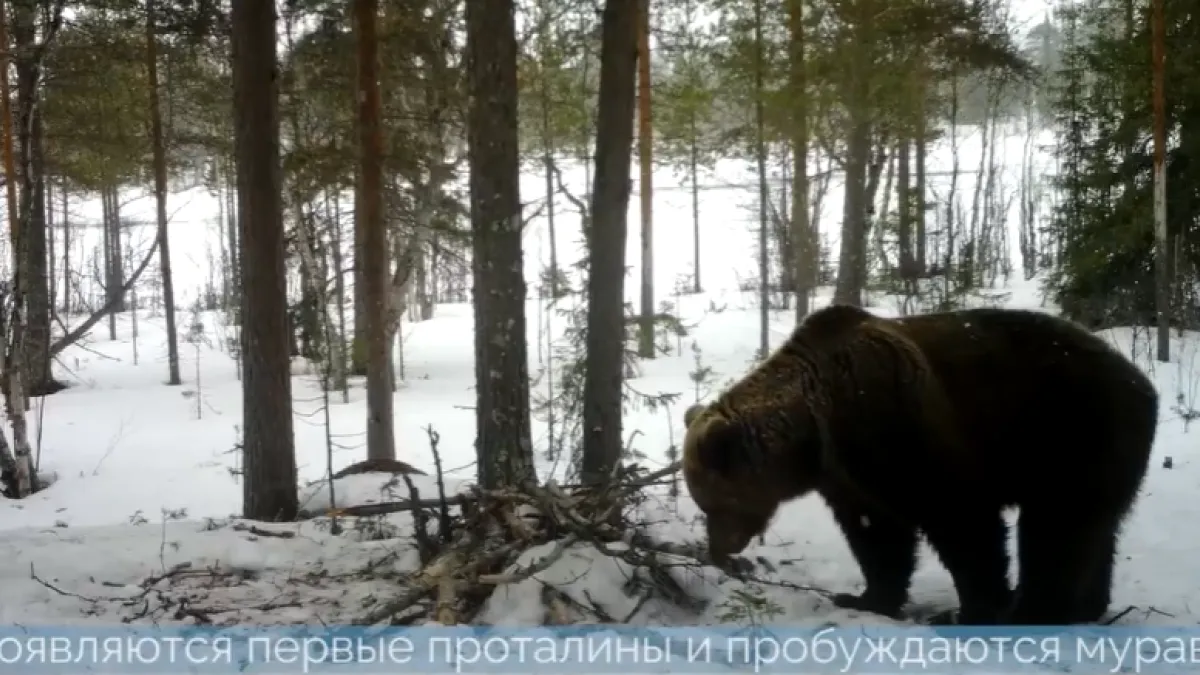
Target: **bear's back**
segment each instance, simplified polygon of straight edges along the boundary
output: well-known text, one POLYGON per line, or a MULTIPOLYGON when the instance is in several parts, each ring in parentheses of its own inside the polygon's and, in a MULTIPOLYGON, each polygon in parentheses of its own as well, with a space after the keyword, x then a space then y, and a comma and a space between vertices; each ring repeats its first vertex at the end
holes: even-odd
POLYGON ((1068 480, 1117 458, 1096 457, 1084 438, 1110 438, 1129 433, 1131 439, 1144 432, 1145 420, 1157 416, 1158 397, 1153 384, 1137 367, 1104 340, 1072 322, 1032 310, 970 309, 895 319, 897 329, 920 348, 952 407, 956 430, 980 461, 982 471, 1008 485, 1048 484, 1068 480), (1042 472, 1043 479, 1029 480, 1033 471, 1042 472))

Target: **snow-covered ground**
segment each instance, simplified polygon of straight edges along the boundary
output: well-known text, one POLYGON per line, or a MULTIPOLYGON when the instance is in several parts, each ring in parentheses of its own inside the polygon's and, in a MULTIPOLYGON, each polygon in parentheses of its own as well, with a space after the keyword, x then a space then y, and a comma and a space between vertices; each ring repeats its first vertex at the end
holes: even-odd
MULTIPOLYGON (((236 362, 221 346, 229 335, 214 315, 204 315, 204 339, 181 344, 183 387, 165 387, 165 336, 161 317, 141 314, 135 341, 128 314, 119 318, 117 341, 109 341, 103 323, 85 341, 65 351, 56 367, 72 388, 35 403, 32 416, 42 472, 57 475, 54 485, 26 500, 0 504, 0 624, 78 624, 193 621, 201 615, 219 624, 338 623, 361 618, 369 605, 396 592, 395 578, 417 565, 407 514, 364 520, 347 532, 332 534, 326 522, 254 527, 230 518, 241 510, 242 486, 237 476, 241 399, 236 362), (144 581, 167 573, 195 593, 191 604, 164 606, 144 581), (236 575, 213 575, 214 567, 236 575)), ((633 385, 643 393, 678 392, 682 399, 670 408, 630 410, 623 428, 650 467, 667 465, 667 449, 681 439, 683 408, 696 398, 694 345, 714 376, 698 395, 703 399, 748 368, 760 339, 755 299, 734 289, 753 263, 749 255, 753 234, 735 224, 751 219, 738 211, 754 203, 752 189, 706 192, 703 205, 705 294, 672 297, 673 279, 690 266, 691 221, 686 191, 666 191, 656 206, 659 297, 672 301, 691 332, 666 356, 644 363, 633 385)), ((1164 402, 1154 461, 1141 499, 1122 539, 1112 604, 1123 624, 1195 624, 1200 605, 1199 543, 1193 527, 1200 518, 1200 446, 1186 424, 1200 391, 1199 337, 1175 336, 1171 364, 1154 363, 1145 331, 1113 330, 1107 335, 1156 379, 1164 402)), ((466 305, 438 305, 433 320, 404 324, 404 377, 395 404, 398 457, 432 474, 433 460, 426 428, 435 429, 451 490, 473 479, 474 377, 471 309, 466 305)), ((623 564, 581 546, 536 578, 496 589, 479 620, 503 625, 530 625, 542 622, 544 583, 633 623, 714 623, 729 619, 732 607, 745 606, 746 585, 710 571, 695 571, 682 583, 708 603, 692 614, 621 591, 629 571, 623 564)), ((825 506, 813 496, 783 507, 762 544, 755 543, 744 555, 763 561, 764 590, 779 610, 772 620, 807 624, 875 622, 879 619, 837 610, 813 587, 835 591, 855 590, 861 575, 825 506)), ((306 509, 329 506, 328 486, 318 483, 330 459, 321 391, 311 375, 294 377, 296 449, 306 509)), ((363 459, 365 417, 363 384, 356 381, 347 404, 334 392, 327 415, 334 471, 363 459)), ((696 509, 684 493, 674 502, 658 489, 642 508, 654 536, 679 543, 703 538, 696 509)), ((956 600, 949 577, 926 549, 911 593, 920 613, 951 606, 956 600)), ((350 476, 335 483, 338 505, 406 497, 405 485, 384 486, 372 476, 350 476)), ((172 231, 174 250, 202 251, 208 205, 195 205, 187 231, 172 231)), ((1008 306, 1043 308, 1033 281, 1002 290, 1008 306)), ((529 303, 531 371, 538 372, 539 323, 547 309, 529 303)), ((545 259, 539 221, 531 225, 529 277, 545 259)), ((792 312, 773 315, 771 342, 777 345, 791 330, 792 312)), ((827 197, 826 229, 838 221, 839 190, 835 184, 827 197)), ((198 264, 180 294, 192 298, 203 276, 198 264)), ((435 494, 431 479, 413 476, 424 497, 435 494)), ((534 421, 535 444, 545 447, 547 425, 534 421)), ((636 280, 637 236, 630 236, 630 260, 636 280)), ((895 304, 882 300, 872 309, 895 315, 895 304)), ((547 554, 545 548, 528 551, 522 564, 547 554)), ((180 311, 181 334, 189 332, 190 314, 180 311)), ((1019 154, 1020 139, 1011 139, 1009 155, 1019 154)))
MULTIPOLYGON (((42 423, 41 468, 59 478, 50 488, 22 502, 5 502, 0 624, 110 622, 122 619, 188 620, 187 615, 140 617, 147 604, 139 582, 188 562, 197 590, 211 586, 209 567, 240 571, 238 587, 210 595, 222 605, 193 608, 219 622, 339 622, 359 618, 372 598, 387 597, 389 579, 417 564, 404 515, 364 520, 360 530, 334 536, 318 523, 261 527, 287 536, 266 536, 228 518, 240 509, 241 485, 233 473, 241 402, 235 367, 229 356, 211 347, 184 345, 184 373, 194 374, 182 388, 163 386, 163 332, 158 321, 142 316, 139 339, 142 361, 133 366, 131 338, 110 342, 97 338, 68 354, 75 385, 33 409, 42 423), (197 362, 203 374, 199 388, 193 380, 197 362)), ((1198 446, 1175 403, 1179 395, 1187 409, 1200 391, 1200 373, 1194 367, 1199 340, 1176 340, 1171 364, 1157 364, 1147 357, 1149 338, 1133 339, 1132 331, 1112 331, 1110 336, 1154 375, 1164 399, 1156 456, 1142 498, 1123 538, 1114 594, 1115 609, 1133 606, 1120 623, 1194 623, 1200 595, 1193 524, 1200 519, 1198 446)), ((399 457, 433 474, 425 426, 440 433, 439 450, 451 476, 466 482, 473 472, 470 308, 444 305, 435 319, 406 327, 407 379, 396 400, 399 457)), ((861 583, 860 573, 823 503, 813 496, 787 505, 777 516, 764 544, 754 544, 745 555, 766 560, 775 571, 765 577, 794 585, 849 591, 861 583)), ((545 610, 539 589, 547 582, 580 600, 591 597, 611 616, 625 617, 636 608, 637 598, 620 593, 625 566, 582 547, 536 578, 496 591, 480 620, 508 625, 538 624, 545 610)), ((626 420, 626 433, 641 432, 633 443, 651 466, 666 465, 665 450, 680 438, 682 405, 693 400, 694 354, 686 350, 648 363, 635 384, 640 390, 682 392, 684 400, 670 412, 633 411, 626 420)), ((721 382, 743 372, 756 346, 756 310, 728 308, 719 313, 706 312, 712 297, 687 297, 684 312, 696 325, 692 337, 721 382)), ((327 469, 319 389, 309 376, 295 377, 297 455, 304 481, 318 480, 327 469)), ((695 617, 647 602, 634 622, 719 622, 744 585, 712 572, 694 577, 691 590, 712 602, 695 617)), ((859 622, 876 619, 836 610, 818 593, 766 586, 781 612, 775 620, 801 622, 859 622)), ((702 537, 687 490, 676 504, 659 492, 643 507, 657 537, 682 543, 702 537)), ((361 458, 362 392, 358 387, 348 405, 334 400, 330 414, 332 434, 345 449, 333 453, 335 471, 361 458)), ((927 551, 914 583, 913 598, 928 610, 954 605, 955 597, 948 575, 927 551)), ((386 486, 369 474, 337 480, 337 504, 404 499, 406 486, 386 486)), ((315 510, 328 507, 328 493, 319 483, 304 490, 305 507, 315 510)), ((1017 288, 1011 305, 1039 305, 1030 288, 1017 288)), ((773 340, 786 336, 789 316, 775 318, 773 340)), ((423 496, 435 494, 431 478, 413 477, 423 496)), ((549 552, 531 549, 525 564, 549 552)))

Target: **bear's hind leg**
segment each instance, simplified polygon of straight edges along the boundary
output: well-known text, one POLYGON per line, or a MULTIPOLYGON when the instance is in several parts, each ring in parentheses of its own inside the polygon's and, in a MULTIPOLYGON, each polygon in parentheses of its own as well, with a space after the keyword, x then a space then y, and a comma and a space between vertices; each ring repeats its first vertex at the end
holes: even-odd
POLYGON ((959 600, 956 623, 968 625, 989 625, 999 623, 1011 601, 1012 594, 1008 579, 1007 526, 999 509, 968 507, 947 503, 935 519, 923 526, 927 539, 953 580, 959 600))
POLYGON ((1107 611, 1111 602, 1111 591, 1116 552, 1117 533, 1115 529, 1110 536, 1100 538, 1094 557, 1090 564, 1090 572, 1085 576, 1077 603, 1074 621, 1081 623, 1091 623, 1099 621, 1107 611))
POLYGON ((1117 532, 1120 520, 1077 512, 1059 505, 1055 507, 1023 507, 1018 526, 1020 577, 1016 598, 1006 623, 1017 625, 1061 625, 1098 620, 1108 607, 1117 532))
POLYGON ((917 529, 880 514, 833 499, 826 498, 827 502, 865 578, 866 588, 861 594, 839 593, 834 598, 833 603, 841 608, 870 612, 899 619, 903 605, 907 602, 909 585, 915 569, 918 537, 917 529))

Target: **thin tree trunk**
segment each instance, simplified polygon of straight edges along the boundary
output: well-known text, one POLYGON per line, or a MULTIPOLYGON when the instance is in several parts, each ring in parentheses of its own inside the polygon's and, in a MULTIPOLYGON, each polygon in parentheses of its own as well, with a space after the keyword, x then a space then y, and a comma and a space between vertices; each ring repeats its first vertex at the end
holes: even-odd
POLYGON ((119 300, 120 294, 119 288, 120 280, 115 273, 114 246, 112 241, 119 233, 120 229, 113 221, 119 222, 119 211, 114 207, 112 191, 106 184, 101 193, 103 214, 102 219, 104 231, 104 301, 113 305, 113 311, 108 313, 109 339, 114 341, 117 339, 116 316, 120 306, 119 300))
POLYGON ((356 376, 366 376, 368 371, 367 339, 367 330, 369 310, 365 294, 366 284, 363 274, 366 256, 366 224, 362 218, 364 211, 362 196, 362 187, 361 166, 354 169, 353 220, 354 251, 353 262, 353 333, 350 352, 351 373, 356 376))
POLYGON ((216 189, 217 205, 217 225, 219 242, 219 268, 221 272, 221 286, 222 310, 228 312, 232 304, 232 297, 230 276, 231 272, 230 255, 227 236, 227 228, 226 205, 220 160, 213 163, 213 183, 216 189))
POLYGON ((332 202, 332 215, 331 219, 333 238, 331 246, 335 275, 335 291, 337 307, 338 335, 336 353, 337 360, 334 373, 336 386, 342 393, 343 403, 349 403, 347 339, 345 308, 346 295, 345 290, 345 272, 342 248, 343 236, 340 205, 336 192, 331 198, 327 192, 326 203, 332 202))
POLYGON ((45 185, 45 207, 47 250, 48 307, 48 316, 53 317, 56 311, 58 290, 57 285, 57 243, 55 235, 56 221, 56 212, 52 181, 46 180, 45 185))
POLYGON ((583 442, 582 475, 584 482, 595 485, 607 482, 620 461, 622 449, 622 399, 625 340, 624 300, 625 257, 636 80, 638 2, 631 0, 607 0, 603 10, 594 181, 591 198, 591 222, 588 228, 589 266, 587 285, 586 357, 583 393, 583 442))
POLYGON ((768 238, 768 210, 770 201, 766 170, 765 111, 765 90, 764 83, 766 63, 763 30, 763 15, 762 0, 754 0, 755 84, 755 108, 756 154, 759 189, 759 239, 760 331, 760 340, 758 358, 766 360, 770 349, 770 289, 768 238))
POLYGON ((124 256, 120 243, 123 237, 123 226, 121 216, 121 207, 119 189, 118 185, 109 185, 109 202, 112 212, 109 223, 112 230, 110 237, 111 246, 110 257, 111 267, 110 272, 113 278, 112 291, 112 299, 115 304, 115 312, 124 313, 127 309, 127 294, 123 287, 125 276, 124 256))
POLYGON ((928 273, 927 248, 927 202, 926 179, 927 137, 927 116, 926 112, 927 72, 924 55, 918 55, 917 87, 917 101, 916 128, 914 133, 915 143, 915 230, 915 273, 918 278, 925 278, 928 273))
MULTIPOLYGON (((20 499, 32 493, 36 486, 31 452, 24 423, 24 391, 21 369, 14 364, 13 354, 20 355, 22 325, 20 288, 13 300, 17 311, 13 312, 13 325, 9 326, 0 315, 0 325, 12 332, 13 351, 5 355, 2 377, 7 411, 12 420, 15 452, 11 451, 3 434, 0 434, 0 475, 4 480, 7 496, 20 499)), ((0 110, 2 114, 3 154, 6 185, 7 206, 14 270, 20 270, 20 225, 16 192, 17 174, 14 155, 9 72, 10 56, 0 68, 0 110)), ((8 45, 8 20, 5 14, 5 3, 0 2, 0 44, 8 45)))
POLYGON ((693 292, 699 295, 702 291, 701 268, 701 237, 698 174, 699 157, 697 119, 697 113, 692 109, 689 120, 690 153, 689 170, 691 185, 691 196, 693 239, 693 292))
POLYGON ((50 355, 50 308, 45 192, 44 130, 38 98, 41 62, 36 49, 38 6, 30 0, 13 3, 13 48, 16 52, 18 157, 20 162, 18 194, 19 239, 17 285, 23 304, 24 321, 20 327, 22 345, 19 352, 26 394, 30 396, 43 396, 62 388, 52 379, 50 355))
POLYGON ((914 204, 911 179, 911 142, 906 131, 902 130, 898 145, 897 190, 899 205, 898 220, 899 276, 906 286, 906 292, 914 292, 915 288, 909 286, 916 278, 916 263, 913 244, 914 204))
POLYGON ((227 224, 226 233, 228 242, 230 267, 228 283, 230 287, 230 298, 239 299, 230 309, 237 307, 236 314, 236 325, 241 326, 240 305, 240 298, 242 282, 242 254, 239 243, 240 239, 241 214, 237 202, 238 197, 237 180, 235 161, 231 158, 224 173, 226 185, 225 192, 227 201, 226 206, 227 224))
POLYGON ((809 121, 805 33, 803 9, 805 0, 789 0, 787 7, 790 33, 789 80, 793 109, 791 149, 793 154, 792 217, 792 235, 795 265, 796 321, 800 321, 809 313, 811 296, 817 285, 818 245, 809 217, 809 186, 808 171, 809 121))
POLYGON ((949 114, 949 130, 951 154, 951 173, 946 206, 945 241, 945 250, 943 256, 943 285, 948 296, 956 266, 955 256, 958 206, 958 181, 960 165, 959 150, 958 122, 959 108, 959 78, 957 72, 952 70, 950 79, 949 114))
POLYGON ((172 270, 169 244, 167 206, 167 179, 165 149, 158 87, 155 0, 147 0, 146 13, 146 35, 147 43, 146 60, 148 77, 156 207, 158 249, 167 336, 168 360, 168 385, 178 385, 182 383, 180 371, 172 270))
POLYGON ((1171 283, 1170 258, 1167 219, 1166 127, 1165 81, 1165 37, 1164 0, 1152 0, 1153 142, 1153 208, 1155 240, 1155 257, 1156 359, 1164 363, 1169 361, 1170 344, 1169 333, 1171 283))
POLYGON ((640 178, 641 254, 640 315, 638 354, 642 359, 653 359, 655 355, 655 320, 653 266, 654 261, 653 240, 653 146, 651 106, 650 29, 650 0, 640 0, 638 35, 638 90, 637 99, 640 178))
POLYGON ((378 0, 354 0, 354 23, 357 43, 358 99, 358 121, 360 137, 361 161, 359 176, 360 210, 356 214, 356 221, 362 232, 361 266, 366 313, 367 413, 367 459, 395 459, 389 328, 389 249, 383 216, 382 182, 383 174, 383 139, 381 117, 377 28, 378 0))
POLYGON ((63 234, 62 238, 63 244, 62 272, 63 276, 63 299, 62 310, 64 319, 70 316, 73 306, 73 286, 71 282, 71 247, 73 243, 71 236, 71 226, 69 210, 69 202, 68 185, 64 178, 59 194, 61 201, 61 219, 63 234))
MULTIPOLYGON (((549 78, 543 74, 540 83, 540 98, 545 190, 547 201, 546 210, 550 273, 549 278, 549 291, 551 300, 558 300, 561 291, 557 247, 557 233, 554 178, 554 166, 556 146, 555 128, 552 124, 551 88, 549 78)), ((551 0, 542 0, 539 4, 540 18, 544 25, 539 35, 539 49, 544 63, 548 63, 551 57, 550 23, 551 18, 550 7, 551 0)))

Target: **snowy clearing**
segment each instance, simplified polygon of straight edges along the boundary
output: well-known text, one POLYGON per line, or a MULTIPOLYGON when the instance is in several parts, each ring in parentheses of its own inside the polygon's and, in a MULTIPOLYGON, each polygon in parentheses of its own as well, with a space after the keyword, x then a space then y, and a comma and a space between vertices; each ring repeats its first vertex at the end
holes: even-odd
MULTIPOLYGON (((348 531, 333 535, 325 518, 289 526, 249 525, 230 518, 239 508, 242 488, 231 471, 239 462, 235 447, 241 402, 234 364, 228 355, 208 346, 185 349, 186 373, 201 365, 202 387, 164 388, 159 357, 132 364, 130 339, 113 343, 96 340, 69 353, 75 385, 33 410, 43 420, 41 470, 58 476, 54 485, 22 502, 7 502, 3 623, 33 624, 212 621, 221 625, 360 621, 374 602, 387 599, 397 577, 417 567, 409 514, 341 520, 348 531), (142 582, 165 574, 174 580, 148 589, 142 582)), ((1199 519, 1200 464, 1188 422, 1200 385, 1194 335, 1175 339, 1173 363, 1158 364, 1148 357, 1149 335, 1115 329, 1108 336, 1153 374, 1164 400, 1155 459, 1142 497, 1123 537, 1114 591, 1114 609, 1131 606, 1118 623, 1194 624, 1200 593, 1189 524, 1199 519)), ((467 306, 442 306, 438 317, 406 328, 407 379, 396 397, 401 456, 423 471, 434 473, 425 426, 437 431, 451 495, 469 480, 473 464, 471 365, 471 320, 467 306)), ((727 618, 745 585, 709 569, 680 574, 678 581, 706 603, 691 613, 623 591, 631 571, 629 565, 579 544, 543 573, 495 591, 477 620, 511 627, 544 623, 543 587, 551 585, 585 608, 593 604, 606 615, 635 623, 676 624, 718 623, 727 618)), ((822 594, 798 589, 852 590, 861 583, 860 573, 826 508, 816 496, 785 505, 762 544, 753 543, 744 556, 760 562, 759 578, 781 585, 764 587, 782 612, 773 620, 792 623, 859 623, 885 620, 835 609, 822 594)), ((711 297, 690 297, 683 315, 696 325, 693 337, 719 383, 742 373, 754 352, 756 309, 706 313, 711 297)), ((310 376, 295 377, 297 449, 303 482, 319 481, 326 471, 324 432, 312 412, 320 408, 320 391, 310 376)), ((704 534, 681 480, 682 498, 671 501, 665 488, 651 488, 641 513, 656 539, 683 543, 701 540, 704 534)), ((626 433, 641 431, 634 443, 653 468, 665 465, 664 450, 682 437, 682 404, 667 412, 634 411, 626 420, 626 433)), ((639 389, 682 392, 684 404, 693 400, 695 356, 688 349, 646 364, 639 389)), ((335 501, 340 506, 406 499, 408 487, 401 481, 364 473, 335 480, 335 501)), ((916 617, 956 604, 949 576, 926 549, 912 589, 916 617)), ((334 436, 359 428, 363 414, 360 383, 348 405, 334 400, 330 414, 334 436)), ((327 483, 315 482, 302 489, 302 507, 315 512, 330 507, 327 483)), ((144 353, 162 345, 159 323, 143 316, 138 340, 144 353)), ((411 476, 423 498, 438 494, 431 476, 411 476)), ((360 459, 357 451, 350 449, 333 454, 334 471, 360 459)), ((1011 305, 1038 305, 1029 288, 1017 288, 1011 305)), ((550 545, 528 550, 518 563, 527 565, 549 553, 550 545)), ((776 316, 775 340, 786 336, 790 315, 776 316)))
MULTIPOLYGON (((325 517, 289 526, 243 524, 229 515, 240 511, 243 490, 237 476, 242 405, 237 365, 225 346, 233 335, 217 315, 204 315, 201 337, 181 345, 183 387, 165 387, 165 338, 162 317, 142 313, 135 338, 129 314, 119 317, 115 342, 98 325, 83 342, 64 351, 55 371, 71 388, 34 403, 31 418, 42 473, 56 477, 52 486, 26 500, 5 502, 0 621, 6 624, 202 623, 259 625, 358 622, 396 595, 399 580, 419 567, 410 514, 339 519, 339 534, 325 517)), ((749 587, 710 568, 678 568, 674 581, 700 603, 689 608, 639 594, 627 563, 584 545, 573 545, 549 569, 516 584, 498 584, 476 620, 513 627, 546 623, 545 589, 552 586, 583 620, 606 618, 638 624, 707 624, 733 620, 748 594, 760 588, 778 609, 769 619, 787 624, 882 623, 884 619, 835 609, 822 591, 852 591, 862 583, 859 570, 827 509, 815 495, 782 507, 765 540, 745 551, 762 583, 749 587)), ((668 465, 667 450, 681 441, 683 408, 746 372, 759 342, 757 297, 738 291, 754 238, 746 224, 753 193, 708 193, 702 209, 709 236, 703 248, 707 293, 681 296, 669 291, 690 263, 690 252, 673 243, 692 238, 685 194, 663 191, 655 282, 691 331, 665 356, 642 364, 631 384, 643 393, 679 393, 679 402, 666 408, 631 410, 624 419, 625 434, 651 470, 668 465), (714 371, 703 386, 692 381, 698 361, 714 371)), ((1174 334, 1171 363, 1155 363, 1146 330, 1121 329, 1106 334, 1155 379, 1163 400, 1155 457, 1142 495, 1121 542, 1112 603, 1119 624, 1194 624, 1200 607, 1200 579, 1194 523, 1200 521, 1200 449, 1190 428, 1200 394, 1200 336, 1174 334)), ((441 304, 431 320, 403 324, 404 375, 395 399, 398 457, 430 475, 410 477, 423 499, 438 497, 429 430, 436 432, 449 497, 469 487, 474 474, 474 350, 471 306, 441 304)), ((336 392, 329 393, 328 427, 335 449, 327 451, 325 405, 316 378, 300 363, 293 377, 296 447, 304 509, 319 513, 332 505, 325 476, 363 459, 365 411, 362 381, 353 382, 348 403, 336 392)), ((668 496, 669 486, 649 487, 638 518, 655 539, 686 545, 703 540, 703 529, 680 477, 678 500, 668 496)), ((362 473, 335 480, 333 504, 342 507, 407 499, 410 488, 401 480, 362 473)), ((949 576, 925 548, 911 593, 917 618, 957 604, 949 576)), ((548 307, 529 302, 530 374, 541 373, 546 342, 561 335, 563 320, 544 332, 548 307)), ((183 216, 198 227, 172 229, 173 248, 202 251, 212 200, 195 199, 183 216)), ((1030 281, 989 292, 1001 305, 1049 310, 1030 281)), ((541 224, 533 221, 527 254, 528 279, 545 263, 541 224)), ((792 311, 772 316, 772 343, 777 345, 791 332, 792 311)), ((199 262, 179 285, 181 298, 195 298, 203 273, 199 262)), ((827 198, 828 221, 837 222, 841 188, 834 184, 827 198)), ((532 564, 555 547, 550 543, 525 551, 518 564, 532 564)), ((534 441, 539 457, 548 440, 546 423, 534 419, 534 441)), ((897 315, 900 302, 875 296, 872 311, 897 315)), ((630 237, 631 279, 638 275, 636 237, 630 237)), ((185 334, 192 318, 182 309, 178 318, 185 334)), ((561 468, 542 462, 542 478, 561 468)), ((816 305, 828 303, 827 288, 816 305)))

